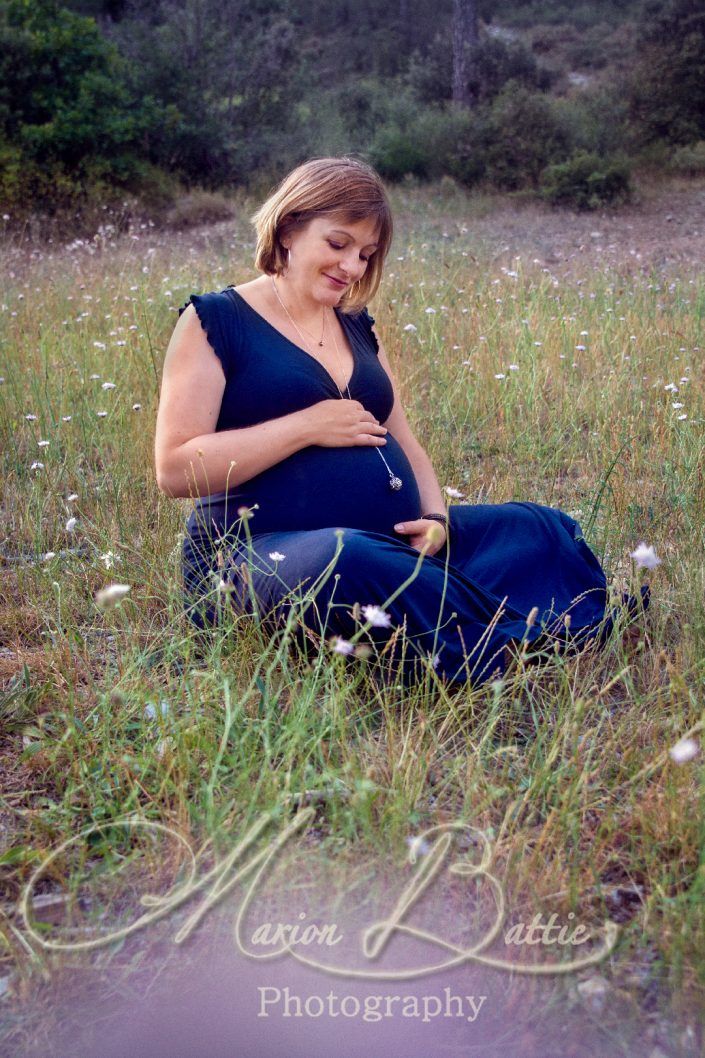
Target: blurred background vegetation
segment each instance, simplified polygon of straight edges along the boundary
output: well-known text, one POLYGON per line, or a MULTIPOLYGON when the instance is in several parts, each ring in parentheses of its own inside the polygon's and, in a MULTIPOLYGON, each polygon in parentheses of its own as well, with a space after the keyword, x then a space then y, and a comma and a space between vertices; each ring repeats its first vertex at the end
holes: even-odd
POLYGON ((477 185, 546 198, 551 203, 591 208, 628 199, 634 170, 705 173, 705 7, 700 0, 535 0, 526 4, 511 0, 392 0, 386 6, 375 0, 89 0, 62 4, 54 0, 1 0, 0 5, 0 206, 11 224, 35 215, 70 216, 78 225, 101 209, 141 209, 177 225, 218 219, 228 211, 226 193, 237 187, 266 189, 296 163, 317 154, 355 153, 367 159, 389 180, 452 178, 466 188, 477 185))

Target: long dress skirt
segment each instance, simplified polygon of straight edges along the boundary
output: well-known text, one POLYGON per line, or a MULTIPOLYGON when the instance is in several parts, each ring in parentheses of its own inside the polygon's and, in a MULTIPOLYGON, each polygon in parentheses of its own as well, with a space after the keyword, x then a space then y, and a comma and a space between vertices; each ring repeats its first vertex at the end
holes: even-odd
POLYGON ((409 684, 429 662, 439 675, 454 683, 478 684, 505 671, 509 655, 505 648, 524 640, 536 647, 548 642, 575 649, 607 637, 614 617, 609 611, 606 578, 598 560, 584 540, 578 522, 561 510, 529 502, 509 502, 501 504, 451 506, 447 544, 433 556, 423 556, 401 538, 357 529, 333 527, 304 531, 274 532, 225 538, 218 565, 213 560, 212 534, 192 531, 184 543, 183 566, 187 613, 200 629, 217 624, 226 605, 238 613, 256 614, 267 627, 280 627, 294 605, 299 628, 332 641, 344 652, 349 641, 371 643, 378 654, 386 646, 391 671, 398 660, 398 675, 409 684))

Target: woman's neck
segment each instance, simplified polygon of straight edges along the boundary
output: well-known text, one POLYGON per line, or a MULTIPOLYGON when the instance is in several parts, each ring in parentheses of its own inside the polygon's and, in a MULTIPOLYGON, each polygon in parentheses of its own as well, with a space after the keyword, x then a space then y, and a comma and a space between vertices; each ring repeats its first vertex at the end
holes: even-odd
MULTIPOLYGON (((314 331, 321 328, 328 307, 308 295, 306 291, 298 289, 295 281, 280 275, 273 278, 277 292, 286 309, 293 319, 300 325, 314 331)), ((270 282, 270 292, 277 307, 281 312, 281 306, 272 287, 270 282)))

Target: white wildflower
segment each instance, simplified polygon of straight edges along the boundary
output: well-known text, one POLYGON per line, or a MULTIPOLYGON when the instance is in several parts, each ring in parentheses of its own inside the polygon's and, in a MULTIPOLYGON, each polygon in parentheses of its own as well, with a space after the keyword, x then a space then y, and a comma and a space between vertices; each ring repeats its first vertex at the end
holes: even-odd
POLYGON ((116 388, 116 384, 108 381, 102 383, 101 388, 104 390, 111 390, 115 388, 116 388))
POLYGON ((148 702, 144 708, 143 714, 146 720, 152 720, 156 718, 157 714, 157 710, 155 704, 152 702, 148 702))
POLYGON ((269 557, 272 561, 277 562, 284 560, 286 556, 278 551, 274 551, 269 553, 269 557))
POLYGON ((417 327, 413 324, 409 323, 402 329, 406 332, 412 332, 412 333, 417 331, 417 327))
POLYGON ((686 420, 688 416, 684 413, 681 414, 676 417, 680 421, 686 420))
POLYGON ((100 560, 104 563, 106 569, 110 569, 114 563, 114 554, 111 550, 100 556, 100 560))
POLYGON ((79 498, 77 493, 71 493, 67 498, 67 502, 73 502, 79 498))
POLYGON ((67 416, 62 416, 62 421, 66 422, 70 422, 72 418, 72 416, 70 415, 65 415, 67 416))
POLYGON ((664 391, 670 391, 674 393, 678 392, 678 387, 674 384, 676 383, 670 383, 664 386, 664 391))
POLYGON ((339 636, 331 643, 333 652, 344 655, 351 655, 354 651, 354 645, 342 637, 339 636))
POLYGON ((447 495, 452 498, 463 498, 464 494, 460 491, 453 487, 445 486, 444 490, 447 495))
POLYGON ((95 599, 96 605, 100 608, 106 609, 115 605, 125 597, 130 592, 131 588, 129 585, 113 583, 108 585, 96 592, 95 599))
POLYGON ((430 850, 430 847, 427 841, 421 836, 406 837, 406 843, 409 848, 410 852, 413 857, 422 856, 428 854, 430 850))
POLYGON ((608 991, 608 984, 606 980, 599 975, 594 975, 583 981, 580 981, 577 985, 577 990, 582 999, 596 1011, 600 1011, 604 1005, 608 991))
POLYGON ((380 627, 385 628, 391 626, 391 616, 379 607, 375 605, 367 605, 362 608, 362 613, 366 621, 370 623, 373 627, 380 627))
POLYGON ((436 309, 432 307, 428 307, 424 310, 426 314, 434 314, 436 313, 436 309))
POLYGON ((635 561, 639 568, 643 567, 650 569, 655 568, 661 561, 657 556, 652 545, 648 545, 642 541, 635 550, 629 554, 635 561))
POLYGON ((77 517, 70 517, 67 521, 65 526, 66 532, 74 532, 78 521, 77 517))
POLYGON ((100 378, 100 375, 98 374, 91 374, 89 377, 90 380, 96 380, 100 378))
POLYGON ((105 350, 106 348, 106 344, 99 341, 94 341, 93 344, 94 348, 105 350))
POLYGON ((494 376, 495 379, 500 380, 505 379, 506 375, 503 373, 496 373, 494 376))
POLYGON ((49 446, 50 442, 47 440, 41 440, 37 442, 38 446, 43 448, 49 446))
POLYGON ((35 414, 30 413, 25 415, 25 419, 28 421, 36 421, 37 417, 35 414))
POLYGON ((671 407, 675 410, 679 410, 680 409, 684 406, 683 403, 679 402, 673 402, 671 407))
POLYGON ((97 414, 97 417, 103 417, 107 416, 107 412, 103 410, 104 411, 99 411, 95 414, 97 414))
POLYGON ((141 410, 142 405, 140 403, 137 403, 133 404, 132 409, 133 411, 137 411, 141 410))
POLYGON ((699 754, 699 746, 696 740, 692 738, 683 738, 678 742, 669 750, 669 754, 672 760, 677 764, 686 763, 694 759, 699 754))
POLYGON ((519 365, 515 364, 509 364, 509 370, 511 371, 515 371, 519 370, 519 365))
POLYGON ((34 461, 31 465, 30 470, 37 470, 44 469, 44 464, 39 461, 34 461))
POLYGON ((44 561, 49 561, 54 558, 56 557, 56 553, 52 551, 47 551, 49 552, 45 553, 43 557, 44 561))

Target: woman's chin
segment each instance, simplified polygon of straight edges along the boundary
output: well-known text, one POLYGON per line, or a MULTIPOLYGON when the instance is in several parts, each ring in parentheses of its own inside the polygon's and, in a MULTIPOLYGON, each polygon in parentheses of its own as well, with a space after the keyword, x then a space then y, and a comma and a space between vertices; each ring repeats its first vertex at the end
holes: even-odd
POLYGON ((326 290, 316 298, 320 303, 328 307, 334 307, 338 305, 344 293, 344 288, 338 291, 331 289, 326 290))

